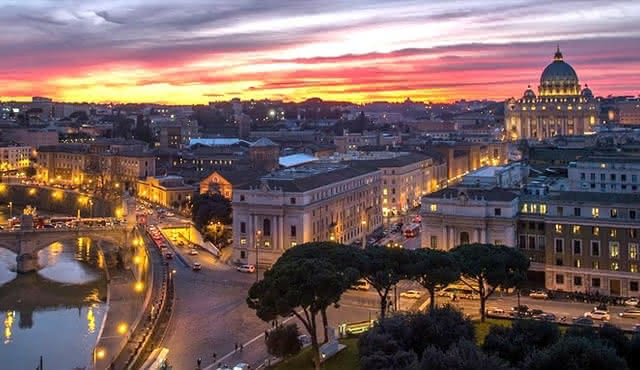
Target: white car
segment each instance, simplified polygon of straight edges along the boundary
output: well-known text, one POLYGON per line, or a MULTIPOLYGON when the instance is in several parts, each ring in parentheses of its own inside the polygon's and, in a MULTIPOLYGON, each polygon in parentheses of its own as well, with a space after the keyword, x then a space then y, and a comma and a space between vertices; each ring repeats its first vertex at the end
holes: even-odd
POLYGON ((198 251, 194 249, 192 249, 189 251, 189 255, 198 255, 198 251))
POLYGON ((610 321, 610 315, 608 311, 598 310, 594 310, 590 312, 585 312, 584 317, 590 318, 594 320, 610 321))
POLYGON ((639 299, 634 297, 635 298, 630 298, 625 301, 624 304, 628 306, 638 306, 638 305, 640 302, 640 300, 639 299))
POLYGON ((168 217, 172 217, 176 215, 172 212, 167 212, 166 215, 168 217))
POLYGON ((240 272, 251 273, 255 272, 255 266, 253 265, 247 264, 245 265, 241 265, 236 268, 236 270, 240 272))
POLYGON ((546 292, 542 291, 533 291, 535 292, 531 292, 529 295, 530 298, 541 299, 546 299, 548 298, 548 294, 546 292))
POLYGON ((506 315, 505 311, 503 309, 495 307, 491 308, 492 309, 487 310, 487 314, 490 315, 502 316, 506 315))
POLYGON ((250 366, 246 363, 239 363, 233 367, 233 370, 248 370, 250 366))
POLYGON ((403 297, 411 299, 420 299, 421 295, 421 294, 419 291, 415 290, 407 290, 409 291, 402 292, 399 297, 403 297))
POLYGON ((201 270, 202 267, 200 263, 196 262, 195 261, 192 265, 192 270, 197 271, 201 270))

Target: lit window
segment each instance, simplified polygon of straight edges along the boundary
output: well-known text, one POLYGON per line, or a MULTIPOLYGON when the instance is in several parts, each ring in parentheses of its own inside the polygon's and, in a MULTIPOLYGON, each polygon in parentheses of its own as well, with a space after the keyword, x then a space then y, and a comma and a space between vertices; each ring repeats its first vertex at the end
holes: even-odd
POLYGON ((638 265, 636 264, 630 264, 630 272, 632 272, 637 273, 638 271, 638 265))
POLYGON ((533 213, 537 213, 537 204, 533 203, 531 204, 530 205, 530 212, 533 213))
POLYGON ((521 211, 523 213, 528 213, 528 206, 525 202, 522 206, 521 211))
POLYGON ((298 244, 294 241, 291 242, 291 247, 294 247, 298 244))
POLYGON ((388 189, 384 188, 383 191, 383 195, 387 195, 388 193, 388 189))
POLYGON ((241 238, 240 240, 240 244, 242 245, 246 245, 247 241, 247 239, 245 238, 241 238))
POLYGON ((264 242, 264 246, 265 248, 269 248, 270 246, 270 241, 266 240, 264 242))
POLYGON ((606 164, 605 163, 601 163, 600 166, 602 168, 606 168, 606 164))
POLYGON ((629 243, 629 259, 632 260, 637 260, 638 258, 638 244, 636 243, 629 243))
POLYGON ((555 231, 558 233, 562 233, 563 231, 563 225, 561 224, 555 224, 555 231))
POLYGON ((599 216, 599 208, 592 208, 592 217, 594 218, 598 218, 599 216))
POLYGON ((430 207, 430 211, 432 212, 436 212, 437 210, 437 205, 435 204, 431 204, 430 207))
POLYGON ((546 214, 547 212, 547 205, 545 204, 540 204, 540 214, 546 214))
POLYGON ((619 243, 617 242, 610 242, 609 245, 609 252, 610 258, 619 258, 619 251, 620 253, 619 243))
POLYGON ((599 231, 600 231, 599 227, 595 226, 593 227, 592 228, 592 234, 595 236, 599 236, 599 231))
POLYGON ((572 230, 574 234, 579 234, 581 230, 581 226, 579 225, 573 225, 573 229, 572 230))
POLYGON ((617 262, 612 262, 611 265, 611 270, 615 271, 619 270, 619 263, 617 262))
POLYGON ((613 229, 610 229, 609 236, 612 238, 616 238, 617 234, 617 232, 615 228, 611 228, 613 229))

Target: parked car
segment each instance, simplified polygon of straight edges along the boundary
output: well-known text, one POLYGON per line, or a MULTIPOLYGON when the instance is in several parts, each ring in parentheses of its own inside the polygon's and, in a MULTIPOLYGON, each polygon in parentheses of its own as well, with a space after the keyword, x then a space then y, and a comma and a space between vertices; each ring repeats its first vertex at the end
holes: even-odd
POLYGON ((166 254, 165 252, 165 257, 168 259, 173 259, 173 253, 169 252, 167 252, 166 254))
POLYGON ((634 324, 632 327, 632 331, 635 332, 640 332, 640 324, 634 324))
POLYGON ((494 307, 488 310, 487 309, 487 314, 491 316, 506 316, 506 314, 504 310, 500 308, 494 307))
POLYGON ((194 262, 192 265, 192 270, 196 271, 200 271, 202 267, 200 263, 198 262, 194 262))
POLYGON ((624 304, 628 306, 638 306, 639 302, 640 304, 640 299, 633 297, 634 298, 630 298, 626 300, 625 300, 624 304))
POLYGON ((415 290, 407 290, 409 291, 402 292, 399 297, 403 297, 411 299, 418 299, 421 297, 421 293, 419 291, 415 290))
POLYGON ((574 319, 573 322, 574 325, 587 326, 593 326, 594 322, 590 317, 580 317, 574 319))
POLYGON ((369 284, 366 280, 362 279, 359 280, 357 282, 349 288, 351 289, 356 290, 369 290, 369 284))
POLYGON ((557 319, 556 315, 552 313, 540 313, 542 314, 534 315, 532 318, 536 320, 547 321, 556 321, 557 319))
POLYGON ((531 298, 538 299, 547 299, 549 298, 548 294, 544 291, 534 291, 529 294, 530 299, 531 298))
POLYGON ((196 249, 192 249, 189 251, 189 255, 198 255, 198 251, 196 249))
POLYGON ((608 311, 600 310, 594 310, 592 311, 584 313, 584 317, 590 318, 594 320, 598 320, 609 321, 610 319, 610 315, 608 311))
POLYGON ((248 370, 250 367, 250 365, 246 363, 239 363, 233 367, 233 370, 248 370))
POLYGON ((255 266, 250 264, 244 264, 246 265, 241 265, 236 268, 236 270, 240 272, 251 273, 255 272, 255 266))
POLYGON ((623 318, 640 318, 640 309, 634 309, 636 308, 632 309, 625 309, 623 312, 619 313, 619 316, 623 318))

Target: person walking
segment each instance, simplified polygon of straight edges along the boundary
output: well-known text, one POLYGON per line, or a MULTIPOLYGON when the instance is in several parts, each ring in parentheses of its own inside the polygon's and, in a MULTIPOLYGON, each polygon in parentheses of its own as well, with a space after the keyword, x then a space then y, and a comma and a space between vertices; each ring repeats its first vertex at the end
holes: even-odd
POLYGON ((241 342, 240 346, 240 350, 242 353, 243 349, 243 345, 241 342))
POLYGON ((236 341, 235 346, 235 352, 239 351, 238 350, 238 344, 236 341))
POLYGON ((201 365, 202 361, 201 358, 198 358, 197 361, 197 369, 201 369, 201 365))

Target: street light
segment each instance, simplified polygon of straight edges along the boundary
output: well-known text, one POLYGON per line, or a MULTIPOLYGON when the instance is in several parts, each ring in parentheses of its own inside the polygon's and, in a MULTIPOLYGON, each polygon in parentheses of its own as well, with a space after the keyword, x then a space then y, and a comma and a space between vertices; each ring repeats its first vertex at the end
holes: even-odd
POLYGON ((119 323, 117 330, 119 334, 123 335, 127 332, 128 328, 127 324, 125 323, 121 323, 120 325, 119 323))
POLYGON ((256 282, 258 281, 259 277, 259 261, 258 257, 260 240, 261 230, 257 230, 256 233, 256 266, 255 264, 256 270, 256 282))
POLYGON ((13 205, 12 201, 10 201, 8 207, 9 205, 10 218, 12 218, 12 209, 13 205))

